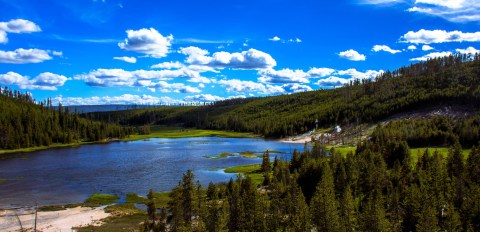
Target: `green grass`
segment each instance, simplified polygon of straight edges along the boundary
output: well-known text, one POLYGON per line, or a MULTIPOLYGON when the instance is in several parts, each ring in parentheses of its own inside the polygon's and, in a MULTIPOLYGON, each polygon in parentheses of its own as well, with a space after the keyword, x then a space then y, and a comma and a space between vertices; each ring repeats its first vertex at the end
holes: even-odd
MULTIPOLYGON (((352 146, 344 146, 342 147, 334 147, 335 151, 343 155, 344 156, 350 152, 351 152, 355 153, 356 149, 356 147, 352 146)), ((423 148, 410 148, 410 153, 415 163, 419 156, 419 154, 423 154, 427 148, 425 147, 423 148)), ((447 157, 448 155, 449 148, 445 147, 430 147, 432 148, 428 148, 431 155, 434 151, 438 151, 443 157, 447 157)), ((466 160, 471 151, 471 149, 463 149, 462 152, 464 159, 466 160)), ((326 149, 330 149, 333 147, 331 146, 327 146, 326 149)))
POLYGON ((105 212, 110 213, 114 216, 123 216, 130 215, 139 214, 143 213, 143 211, 135 207, 135 203, 130 202, 126 202, 128 203, 118 204, 113 205, 105 207, 105 212))
POLYGON ((256 158, 260 157, 253 152, 246 151, 246 152, 233 153, 225 152, 222 153, 218 155, 211 156, 209 155, 203 156, 204 158, 216 160, 219 159, 226 158, 234 156, 241 156, 245 158, 256 158))
POLYGON ((248 138, 259 137, 252 133, 245 133, 226 131, 212 130, 190 129, 186 129, 177 127, 155 126, 151 126, 151 133, 147 135, 131 135, 122 140, 129 141, 146 139, 153 138, 176 138, 199 137, 210 137, 215 136, 220 137, 243 138, 248 138))
POLYGON ((87 144, 91 144, 94 142, 79 142, 79 143, 59 144, 54 144, 47 146, 40 146, 24 148, 7 150, 0 150, 0 155, 6 154, 21 153, 27 153, 32 152, 49 149, 56 148, 70 147, 74 147, 87 144))
POLYGON ((239 173, 251 177, 255 185, 261 184, 263 181, 263 175, 260 170, 260 164, 254 164, 252 165, 243 165, 231 167, 224 170, 225 173, 239 173))
POLYGON ((260 164, 253 164, 251 165, 243 165, 231 167, 224 170, 225 173, 242 173, 246 174, 251 173, 258 171, 260 171, 260 164))
POLYGON ((147 201, 147 199, 143 197, 136 195, 138 194, 132 193, 128 193, 126 196, 126 202, 129 203, 140 203, 138 204, 146 203, 147 201))
POLYGON ((246 151, 245 152, 241 152, 239 153, 242 157, 247 158, 258 158, 258 157, 254 152, 246 151))
MULTIPOLYGON (((443 157, 447 157, 448 155, 449 148, 441 147, 435 147, 431 148, 428 148, 430 154, 433 154, 434 151, 436 151, 440 153, 443 157)), ((414 160, 415 161, 418 159, 419 155, 424 153, 427 148, 411 148, 410 151, 410 153, 412 157, 414 160)), ((462 150, 463 158, 466 160, 471 151, 471 149, 464 149, 462 150)))
POLYGON ((107 205, 115 203, 120 197, 118 196, 113 195, 109 194, 93 194, 84 202, 83 206, 88 207, 97 207, 103 205, 107 205))
POLYGON ((226 158, 232 156, 234 156, 234 154, 227 152, 222 152, 222 153, 215 157, 214 159, 226 158))
MULTIPOLYGON (((340 153, 343 157, 347 157, 346 156, 349 152, 353 152, 351 153, 355 154, 356 148, 355 146, 342 146, 340 147, 333 147, 334 148, 335 152, 336 152, 340 153)), ((327 146, 326 148, 330 150, 332 147, 332 146, 327 146)))
POLYGON ((169 196, 170 192, 155 192, 154 195, 154 199, 155 207, 158 208, 166 209, 168 206, 168 202, 170 199, 171 198, 169 196))
POLYGON ((8 181, 8 179, 4 178, 0 178, 0 184, 8 181))
POLYGON ((38 211, 44 211, 42 212, 51 211, 59 211, 64 210, 70 208, 74 208, 80 206, 82 206, 82 204, 68 204, 66 205, 56 205, 42 206, 38 208, 38 211))
POLYGON ((140 227, 140 223, 144 221, 148 216, 144 213, 140 213, 136 214, 118 217, 109 217, 103 220, 104 224, 100 226, 94 227, 96 226, 91 226, 76 228, 72 228, 76 231, 82 232, 101 231, 106 232, 129 231, 139 231, 140 227))
POLYGON ((313 134, 326 133, 331 133, 329 132, 333 131, 334 128, 332 127, 328 127, 330 128, 320 128, 313 132, 313 134))

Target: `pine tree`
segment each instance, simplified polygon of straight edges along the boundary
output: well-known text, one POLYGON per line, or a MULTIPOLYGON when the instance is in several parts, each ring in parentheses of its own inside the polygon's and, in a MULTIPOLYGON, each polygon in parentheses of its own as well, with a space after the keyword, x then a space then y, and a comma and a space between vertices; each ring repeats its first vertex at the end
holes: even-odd
POLYGON ((227 187, 228 193, 229 213, 228 224, 228 230, 231 231, 241 231, 241 218, 243 214, 241 205, 240 200, 241 202, 240 189, 238 183, 234 182, 231 178, 230 180, 227 187))
POLYGON ((267 173, 271 171, 270 157, 269 152, 270 151, 266 150, 263 155, 262 157, 262 161, 261 170, 262 172, 267 173))
POLYGON ((289 215, 288 218, 288 223, 286 229, 288 231, 310 231, 310 217, 308 209, 308 205, 306 203, 305 198, 300 188, 296 183, 297 182, 292 182, 292 183, 289 189, 289 198, 284 200, 289 203, 288 210, 289 215))
POLYGON ((183 177, 181 183, 182 190, 181 194, 182 198, 183 216, 183 220, 188 224, 190 224, 194 215, 194 209, 195 193, 194 176, 192 171, 188 170, 186 174, 183 174, 183 177))
POLYGON ((323 174, 321 179, 317 187, 314 195, 312 199, 311 206, 312 222, 316 227, 317 231, 337 231, 340 229, 340 225, 338 211, 338 206, 337 201, 335 197, 335 193, 333 177, 329 165, 325 162, 323 165, 323 174))
POLYGON ((449 151, 447 159, 447 168, 449 176, 452 181, 452 189, 454 190, 453 199, 455 208, 461 208, 463 204, 464 199, 465 187, 465 180, 464 176, 465 172, 465 165, 463 161, 462 149, 460 144, 457 142, 449 151))
POLYGON ((371 195, 368 199, 367 204, 364 209, 362 213, 362 231, 380 232, 384 232, 391 231, 391 227, 390 223, 386 217, 386 214, 382 196, 378 189, 374 191, 377 192, 371 195))
POLYGON ((342 227, 346 232, 352 232, 357 230, 357 214, 356 212, 354 200, 352 196, 351 190, 349 186, 347 186, 344 191, 342 195, 340 207, 341 211, 340 209, 341 214, 340 215, 342 227))
POLYGON ((148 194, 147 195, 148 202, 147 203, 147 213, 149 217, 150 220, 154 221, 156 216, 156 208, 154 202, 154 196, 153 191, 154 190, 150 189, 148 194))
POLYGON ((461 222, 459 214, 455 209, 453 204, 449 204, 445 212, 444 210, 445 219, 443 227, 444 231, 453 232, 462 231, 462 222, 461 222))
POLYGON ((420 232, 427 232, 436 231, 439 229, 437 228, 438 222, 436 212, 436 210, 430 205, 424 205, 424 206, 419 218, 418 223, 416 226, 417 231, 420 232))

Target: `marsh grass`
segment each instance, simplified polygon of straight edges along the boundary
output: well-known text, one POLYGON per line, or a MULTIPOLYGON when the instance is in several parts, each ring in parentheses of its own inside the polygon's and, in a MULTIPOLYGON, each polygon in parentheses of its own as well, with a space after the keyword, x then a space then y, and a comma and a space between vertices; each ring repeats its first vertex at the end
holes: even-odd
POLYGON ((141 135, 137 134, 128 136, 127 138, 123 139, 123 141, 129 141, 146 139, 151 138, 176 138, 199 137, 214 137, 214 136, 218 137, 239 138, 254 138, 259 136, 252 133, 244 133, 228 131, 211 130, 193 129, 184 128, 176 127, 170 127, 158 125, 151 127, 151 133, 146 135, 141 135))
POLYGON ((93 194, 87 199, 86 199, 83 205, 83 206, 88 207, 97 207, 99 206, 112 204, 116 202, 121 197, 109 194, 93 194))
POLYGON ((85 227, 71 228, 75 231, 83 232, 100 231, 107 232, 130 231, 139 231, 140 227, 140 223, 142 223, 147 217, 146 213, 139 213, 135 214, 118 217, 107 217, 101 221, 105 223, 100 226, 94 226, 90 225, 85 227))
POLYGON ((259 164, 254 164, 252 165, 243 165, 231 167, 224 170, 225 173, 237 173, 251 177, 255 185, 258 185, 262 183, 264 178, 262 173, 261 170, 261 165, 259 164))

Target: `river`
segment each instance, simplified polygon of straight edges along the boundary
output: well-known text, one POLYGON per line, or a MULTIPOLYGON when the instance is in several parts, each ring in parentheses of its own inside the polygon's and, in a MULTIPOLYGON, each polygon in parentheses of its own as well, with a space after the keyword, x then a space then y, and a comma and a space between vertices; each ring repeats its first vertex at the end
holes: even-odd
POLYGON ((75 147, 52 149, 29 153, 6 155, 0 162, 0 208, 18 207, 38 205, 51 205, 75 203, 81 203, 92 193, 107 193, 121 195, 128 193, 136 193, 144 196, 151 187, 155 191, 168 191, 177 185, 183 173, 189 169, 193 170, 197 180, 205 187, 210 181, 217 182, 227 181, 236 175, 222 172, 224 168, 241 165, 261 163, 261 158, 246 158, 238 154, 242 152, 253 152, 259 156, 267 149, 278 153, 271 153, 271 160, 276 154, 279 158, 290 159, 290 154, 294 149, 303 150, 303 144, 288 144, 277 141, 254 138, 236 138, 199 137, 195 138, 169 139, 153 139, 125 142, 116 142, 105 144, 86 145, 75 147), (215 157, 224 152, 236 154, 225 158, 212 159, 207 157, 215 157))

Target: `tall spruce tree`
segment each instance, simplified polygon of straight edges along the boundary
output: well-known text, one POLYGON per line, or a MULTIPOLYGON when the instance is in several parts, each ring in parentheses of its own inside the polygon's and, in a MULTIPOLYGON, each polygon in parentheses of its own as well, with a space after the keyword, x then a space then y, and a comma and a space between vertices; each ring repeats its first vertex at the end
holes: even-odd
POLYGON ((340 210, 341 226, 342 230, 346 231, 347 232, 352 232, 357 231, 358 226, 357 225, 358 221, 357 220, 357 214, 354 200, 351 191, 350 186, 347 186, 344 190, 341 200, 340 205, 340 210))
POLYGON ((267 150, 263 153, 262 160, 261 171, 265 173, 267 173, 271 171, 270 157, 269 150, 267 150))
POLYGON ((324 162, 322 168, 323 166, 323 174, 314 194, 312 201, 310 205, 312 221, 318 232, 319 231, 340 231, 340 224, 338 210, 338 205, 337 201, 335 197, 335 191, 333 177, 332 172, 327 162, 324 162))

